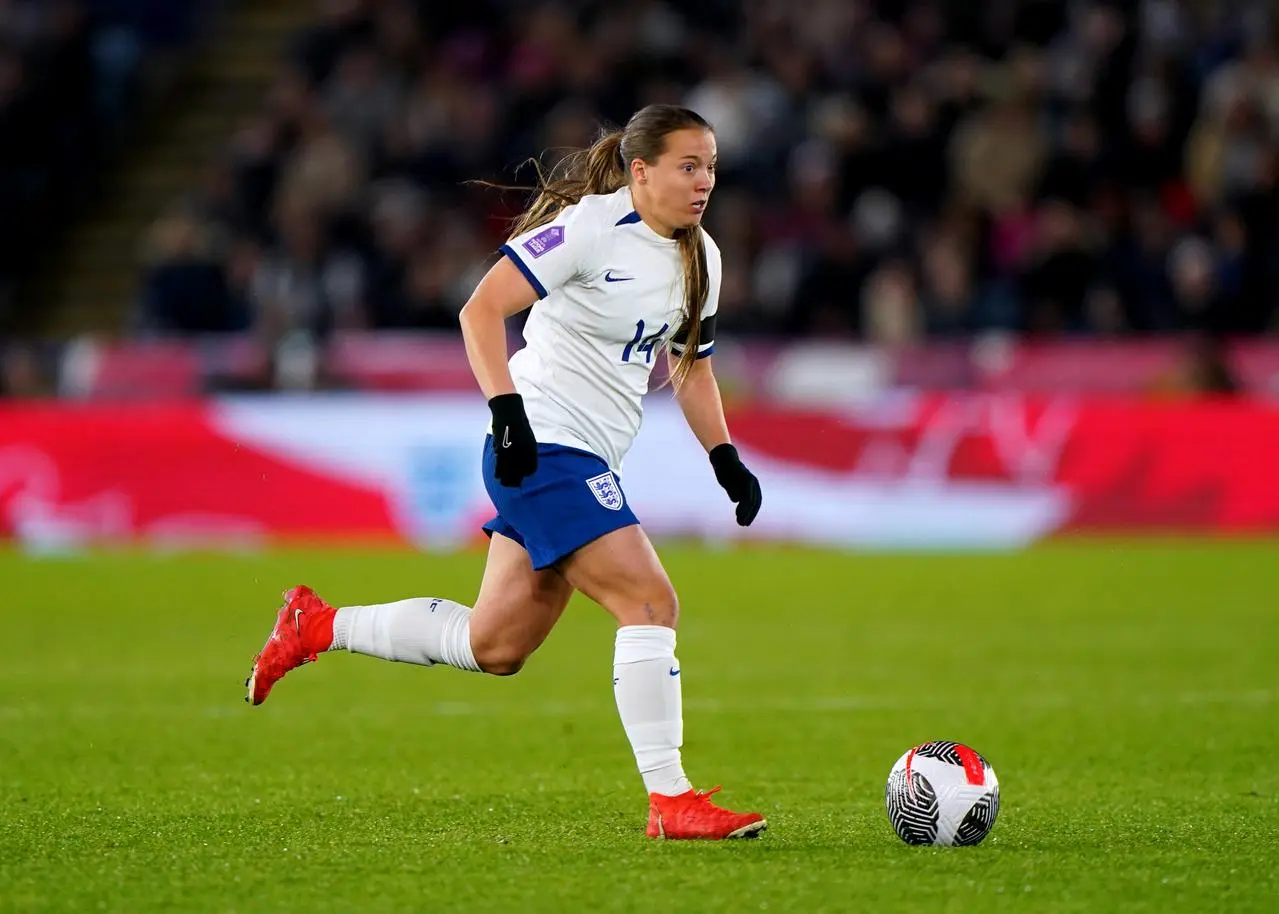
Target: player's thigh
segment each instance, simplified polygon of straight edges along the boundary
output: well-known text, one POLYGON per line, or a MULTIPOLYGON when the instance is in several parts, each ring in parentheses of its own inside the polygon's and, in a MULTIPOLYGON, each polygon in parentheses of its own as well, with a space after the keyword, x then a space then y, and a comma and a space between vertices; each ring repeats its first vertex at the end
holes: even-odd
POLYGON ((476 659, 487 672, 514 672, 543 642, 560 618, 574 589, 556 569, 534 570, 527 552, 518 542, 495 532, 491 538, 486 566, 471 622, 471 640, 476 659))
POLYGON ((608 610, 620 625, 660 625, 674 628, 678 620, 678 600, 672 584, 649 538, 637 523, 611 531, 580 548, 559 563, 559 567, 568 583, 608 610))

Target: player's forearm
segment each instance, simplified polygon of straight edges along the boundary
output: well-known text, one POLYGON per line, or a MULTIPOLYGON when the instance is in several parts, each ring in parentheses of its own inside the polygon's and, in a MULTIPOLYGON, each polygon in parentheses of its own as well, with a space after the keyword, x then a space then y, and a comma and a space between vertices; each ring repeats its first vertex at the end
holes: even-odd
POLYGON ((499 313, 471 302, 460 312, 460 322, 469 364, 485 399, 491 399, 495 396, 517 392, 508 367, 508 352, 504 317, 499 313))
POLYGON ((692 371, 676 391, 676 398, 691 430, 708 453, 719 445, 730 442, 730 438, 718 384, 711 369, 709 360, 700 360, 694 364, 692 371))

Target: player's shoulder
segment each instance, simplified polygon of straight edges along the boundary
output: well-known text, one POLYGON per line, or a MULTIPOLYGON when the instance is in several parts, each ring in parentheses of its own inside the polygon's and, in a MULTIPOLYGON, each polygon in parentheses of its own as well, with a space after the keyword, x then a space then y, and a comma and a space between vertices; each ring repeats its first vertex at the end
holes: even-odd
POLYGON ((583 195, 571 208, 574 221, 603 230, 621 223, 632 211, 631 199, 627 188, 612 193, 583 195))
POLYGON ((722 255, 719 247, 710 233, 703 228, 702 232, 703 244, 706 255, 708 267, 714 269, 719 269, 722 265, 722 255))
POLYGON ((709 258, 713 257, 717 260, 721 259, 721 252, 719 247, 710 233, 703 228, 701 233, 703 238, 704 247, 709 258))

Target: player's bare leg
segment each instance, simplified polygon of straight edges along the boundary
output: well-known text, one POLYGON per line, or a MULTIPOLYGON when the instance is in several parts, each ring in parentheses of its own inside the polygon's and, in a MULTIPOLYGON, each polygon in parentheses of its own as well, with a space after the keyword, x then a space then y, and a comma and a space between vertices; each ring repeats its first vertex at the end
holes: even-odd
POLYGON ((562 615, 574 590, 558 570, 551 568, 535 571, 526 550, 515 541, 495 532, 492 537, 485 571, 470 624, 470 637, 473 654, 482 671, 497 675, 510 675, 519 671, 525 662, 543 643, 562 615))
POLYGON ((695 791, 684 774, 680 752, 682 744, 682 670, 675 656, 675 632, 679 611, 677 595, 648 538, 638 525, 614 530, 577 551, 560 565, 569 583, 609 611, 618 621, 614 673, 615 699, 650 799, 648 836, 675 839, 718 839, 755 836, 767 826, 759 813, 735 813, 712 804, 710 797, 715 791, 695 791))
POLYGON ((514 674, 543 642, 560 617, 573 590, 560 573, 552 569, 534 571, 527 553, 516 541, 495 533, 491 539, 485 571, 475 609, 443 598, 414 598, 386 604, 333 608, 306 586, 288 591, 270 636, 253 663, 246 700, 260 705, 284 674, 328 651, 345 650, 389 660, 431 666, 442 663, 459 669, 503 675, 514 674))

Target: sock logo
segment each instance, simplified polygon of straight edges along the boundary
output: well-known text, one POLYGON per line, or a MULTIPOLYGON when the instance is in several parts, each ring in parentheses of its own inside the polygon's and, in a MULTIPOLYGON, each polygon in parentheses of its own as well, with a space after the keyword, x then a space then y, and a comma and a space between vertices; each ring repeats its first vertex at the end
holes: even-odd
POLYGON ((672 677, 678 676, 680 673, 680 669, 677 667, 672 667, 669 671, 669 675, 672 677))
POLYGON ((432 613, 435 612, 442 601, 439 597, 431 601, 429 608, 432 613))

